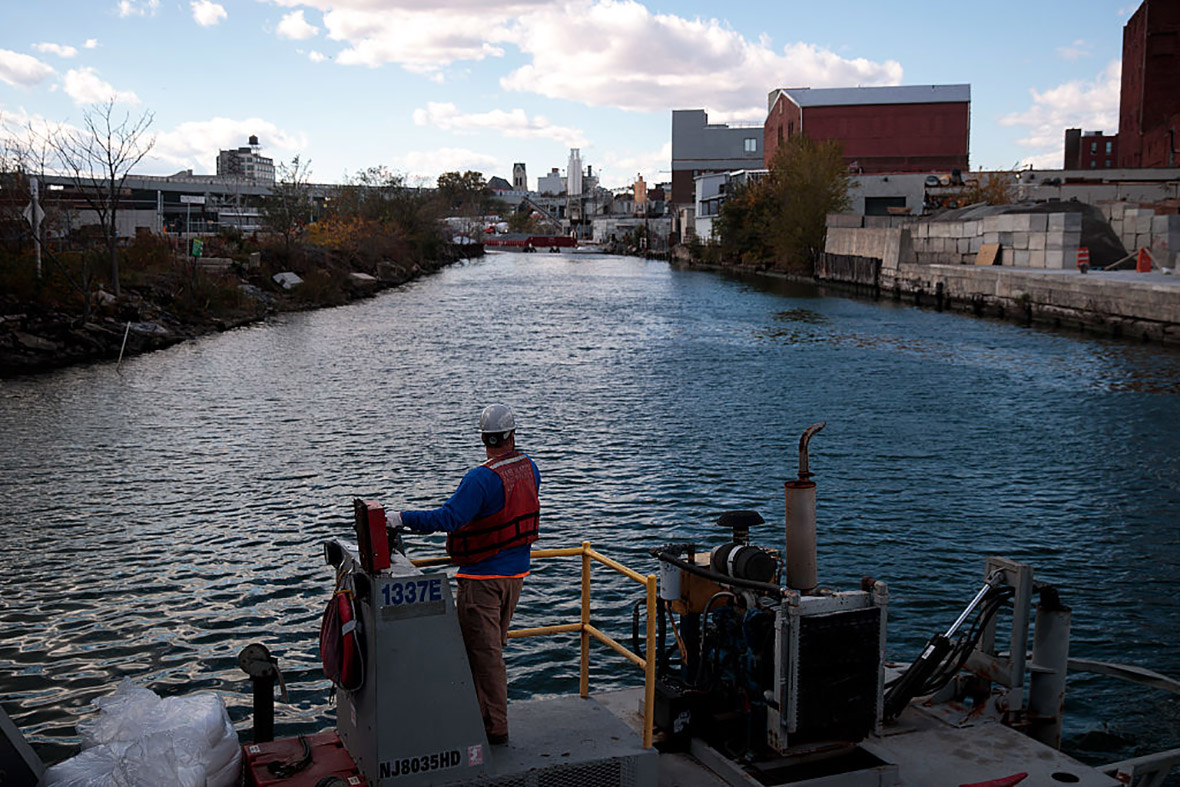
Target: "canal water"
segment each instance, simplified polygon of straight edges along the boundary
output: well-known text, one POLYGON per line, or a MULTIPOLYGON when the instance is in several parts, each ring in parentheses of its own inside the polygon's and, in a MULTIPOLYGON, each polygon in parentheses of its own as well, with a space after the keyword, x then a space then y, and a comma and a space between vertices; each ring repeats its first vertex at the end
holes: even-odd
MULTIPOLYGON (((235 657, 248 642, 263 641, 280 660, 291 698, 277 707, 278 734, 315 731, 333 723, 329 686, 319 671, 316 637, 333 576, 320 557, 322 539, 351 534, 351 500, 360 495, 399 509, 438 505, 482 454, 475 423, 483 404, 504 401, 517 411, 520 444, 542 468, 543 547, 591 544, 645 574, 657 570, 648 548, 674 540, 713 546, 728 539, 714 522, 723 510, 755 508, 768 520, 751 538, 765 546, 782 547, 783 481, 796 475, 798 437, 810 423, 828 422, 810 446, 819 495, 819 578, 825 586, 852 590, 869 574, 890 583, 889 657, 909 662, 933 633, 944 631, 982 583, 985 557, 1000 554, 1032 565, 1073 610, 1072 656, 1139 664, 1180 678, 1180 355, 1170 350, 829 295, 780 280, 727 277, 628 258, 504 253, 455 266, 365 302, 281 318, 132 359, 0 382, 0 588, 0 701, 48 762, 76 749, 75 725, 125 676, 166 696, 213 689, 225 698, 240 729, 249 729, 249 687, 235 657)), ((1084 758, 1112 758, 1179 745, 1180 697, 1085 675, 1070 678, 1066 748, 1084 758)), ((508 649, 513 698, 577 690, 577 639, 565 636, 512 641, 508 649)), ((570 559, 536 562, 515 622, 521 627, 577 620, 577 566, 570 559)), ((638 584, 595 571, 593 620, 614 637, 629 641, 638 584)), ((640 684, 640 672, 604 648, 594 649, 591 690, 640 684)), ((438 537, 415 537, 412 554, 439 554, 438 537)))

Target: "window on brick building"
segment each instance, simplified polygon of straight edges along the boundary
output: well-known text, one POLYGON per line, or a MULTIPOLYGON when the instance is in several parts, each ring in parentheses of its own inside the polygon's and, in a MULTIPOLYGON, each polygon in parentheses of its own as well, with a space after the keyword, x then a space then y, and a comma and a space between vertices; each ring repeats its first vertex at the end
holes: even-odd
POLYGON ((1112 153, 1112 141, 1106 141, 1105 146, 1105 151, 1108 156, 1112 153))

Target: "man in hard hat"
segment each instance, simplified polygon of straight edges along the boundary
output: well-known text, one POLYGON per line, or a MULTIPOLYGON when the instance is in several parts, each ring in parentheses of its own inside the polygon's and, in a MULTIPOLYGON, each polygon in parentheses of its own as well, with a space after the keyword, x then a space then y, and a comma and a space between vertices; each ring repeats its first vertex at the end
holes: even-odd
POLYGON ((480 432, 488 461, 467 472, 456 491, 442 507, 427 511, 406 511, 389 515, 390 524, 419 532, 447 532, 447 553, 460 568, 458 573, 457 612, 488 741, 494 745, 507 744, 507 681, 502 649, 506 643, 510 621, 530 566, 530 544, 538 538, 540 472, 533 461, 515 448, 515 418, 506 405, 494 404, 484 408, 480 418, 480 432))

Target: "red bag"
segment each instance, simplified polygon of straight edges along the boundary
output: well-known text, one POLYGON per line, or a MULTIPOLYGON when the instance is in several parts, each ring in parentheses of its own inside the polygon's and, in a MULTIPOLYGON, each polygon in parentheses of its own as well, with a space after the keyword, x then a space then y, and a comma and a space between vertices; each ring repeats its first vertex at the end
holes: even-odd
POLYGON ((322 618, 320 636, 320 652, 324 673, 337 687, 350 691, 355 691, 363 685, 364 675, 363 652, 361 645, 359 619, 356 615, 352 590, 338 586, 329 601, 322 618))

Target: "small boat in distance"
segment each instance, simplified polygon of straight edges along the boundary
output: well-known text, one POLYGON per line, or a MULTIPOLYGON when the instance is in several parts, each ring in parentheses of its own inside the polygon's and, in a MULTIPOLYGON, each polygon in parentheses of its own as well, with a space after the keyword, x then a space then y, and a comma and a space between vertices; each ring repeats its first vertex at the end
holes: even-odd
POLYGON ((516 251, 534 251, 538 249, 569 249, 576 245, 575 239, 562 235, 541 235, 521 233, 486 234, 483 240, 484 248, 500 248, 516 251))

